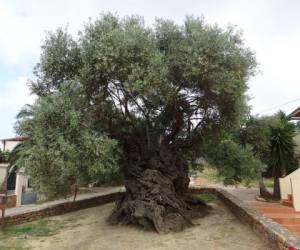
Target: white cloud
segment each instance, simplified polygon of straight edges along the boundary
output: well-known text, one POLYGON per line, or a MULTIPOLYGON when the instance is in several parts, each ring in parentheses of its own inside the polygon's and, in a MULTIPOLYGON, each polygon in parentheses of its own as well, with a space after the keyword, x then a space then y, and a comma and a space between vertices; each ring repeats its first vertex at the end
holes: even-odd
POLYGON ((24 103, 31 103, 35 99, 33 95, 30 95, 30 93, 29 89, 27 85, 27 78, 25 77, 18 77, 17 79, 11 82, 6 85, 7 86, 1 94, 0 99, 0 106, 3 108, 9 108, 18 109, 24 105, 24 103))
POLYGON ((20 77, 15 80, 6 84, 6 88, 3 89, 0 96, 0 138, 14 135, 13 126, 15 122, 15 117, 22 107, 26 104, 32 104, 36 98, 34 95, 31 95, 26 83, 27 81, 26 77, 20 77))
POLYGON ((28 21, 26 17, 17 12, 12 8, 0 2, 0 55, 0 62, 7 64, 12 64, 14 65, 19 63, 27 58, 31 59, 37 55, 39 51, 40 43, 39 39, 37 39, 38 36, 35 32, 35 25, 31 25, 28 21))

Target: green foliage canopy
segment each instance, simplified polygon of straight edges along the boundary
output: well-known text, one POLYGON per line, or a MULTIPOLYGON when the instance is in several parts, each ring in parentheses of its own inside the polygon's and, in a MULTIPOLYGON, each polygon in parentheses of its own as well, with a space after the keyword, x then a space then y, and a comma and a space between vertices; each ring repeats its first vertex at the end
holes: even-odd
POLYGON ((237 184, 243 181, 247 184, 256 179, 260 178, 263 171, 264 167, 260 160, 254 156, 252 147, 249 145, 244 146, 232 140, 222 140, 220 144, 215 151, 215 154, 213 158, 213 162, 217 167, 219 171, 219 175, 224 178, 224 184, 228 185, 237 184))
POLYGON ((108 131, 111 137, 116 138, 122 141, 133 133, 141 137, 147 138, 146 144, 156 144, 160 141, 166 144, 172 143, 182 150, 192 151, 196 149, 195 145, 200 142, 205 129, 229 129, 238 125, 240 117, 246 108, 245 101, 246 81, 255 71, 256 63, 252 51, 245 47, 240 33, 233 28, 222 29, 217 26, 205 24, 204 20, 192 17, 187 17, 183 25, 178 25, 171 21, 158 19, 153 28, 146 27, 142 18, 137 16, 128 17, 121 19, 114 15, 107 14, 101 16, 97 21, 88 23, 80 34, 79 39, 75 40, 61 29, 53 33, 49 33, 44 44, 40 62, 35 69, 37 79, 31 82, 31 87, 34 93, 43 96, 60 90, 66 80, 77 79, 82 86, 84 97, 94 115, 94 123, 108 131))
POLYGON ((103 182, 110 181, 121 175, 118 167, 119 151, 116 141, 108 138, 106 134, 91 129, 89 114, 84 111, 84 100, 83 100, 80 87, 74 82, 70 82, 62 87, 60 91, 43 97, 40 97, 34 105, 25 107, 19 114, 16 129, 19 135, 27 135, 30 139, 24 142, 21 146, 16 149, 18 155, 15 165, 24 167, 26 171, 31 177, 32 183, 34 188, 49 198, 65 195, 70 192, 70 185, 76 183, 80 184, 98 181, 103 182))
MULTIPOLYGON (((113 152, 116 139, 123 150, 124 160, 122 165, 125 175, 135 178, 135 170, 128 171, 133 164, 137 164, 141 167, 148 167, 155 151, 163 148, 172 153, 177 162, 191 162, 201 155, 201 147, 206 133, 215 134, 238 127, 240 119, 246 109, 246 100, 247 80, 255 73, 256 63, 253 52, 245 46, 240 32, 231 27, 223 29, 215 25, 207 25, 202 18, 187 17, 181 26, 169 20, 158 19, 152 28, 146 27, 142 18, 137 16, 121 18, 111 14, 105 14, 95 21, 87 24, 76 40, 62 29, 49 33, 42 48, 41 58, 35 69, 36 78, 30 84, 32 91, 40 97, 29 120, 20 119, 16 130, 21 134, 32 137, 22 158, 25 165, 30 166, 31 162, 36 162, 36 166, 44 164, 43 159, 53 158, 53 174, 63 172, 62 176, 74 175, 80 168, 74 166, 74 162, 90 161, 97 158, 93 156, 102 151, 98 147, 90 146, 89 142, 96 144, 103 139, 109 146, 107 152, 113 152), (71 82, 75 82, 80 90, 74 98, 70 99, 64 93, 71 82), (44 156, 31 159, 31 155, 43 155, 44 156)), ((46 174, 42 183, 49 182, 46 174)), ((57 182, 62 183, 64 180, 54 177, 57 182)), ((106 169, 101 166, 94 169, 106 169)))

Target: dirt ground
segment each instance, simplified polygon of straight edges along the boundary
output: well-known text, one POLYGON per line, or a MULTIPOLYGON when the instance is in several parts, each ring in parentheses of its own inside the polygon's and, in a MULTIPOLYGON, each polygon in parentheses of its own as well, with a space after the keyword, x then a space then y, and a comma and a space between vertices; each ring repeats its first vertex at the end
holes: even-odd
POLYGON ((215 201, 212 205, 214 209, 211 214, 193 222, 198 225, 180 232, 165 234, 158 234, 154 232, 145 231, 132 226, 108 226, 105 221, 113 207, 112 203, 59 216, 48 218, 45 222, 49 227, 32 234, 23 233, 12 236, 1 237, 0 232, 0 250, 25 249, 33 249, 40 250, 44 249, 55 250, 63 249, 90 250, 182 250, 208 250, 212 249, 221 250, 225 249, 228 250, 265 250, 270 248, 266 244, 251 231, 249 227, 240 223, 230 211, 219 201, 215 201))

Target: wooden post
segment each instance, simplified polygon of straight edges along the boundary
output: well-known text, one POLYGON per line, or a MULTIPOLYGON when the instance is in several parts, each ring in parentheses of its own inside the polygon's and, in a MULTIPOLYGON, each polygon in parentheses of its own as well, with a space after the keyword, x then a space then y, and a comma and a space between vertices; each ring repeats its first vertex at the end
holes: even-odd
POLYGON ((1 187, 4 189, 4 194, 1 194, 0 199, 0 208, 2 212, 2 217, 1 215, 2 220, 1 224, 1 228, 4 228, 5 226, 5 211, 7 203, 7 185, 8 175, 9 177, 8 172, 8 168, 6 171, 6 174, 4 182, 3 182, 1 187))
POLYGON ((74 196, 73 203, 76 199, 76 198, 78 190, 78 185, 76 184, 74 184, 74 196))

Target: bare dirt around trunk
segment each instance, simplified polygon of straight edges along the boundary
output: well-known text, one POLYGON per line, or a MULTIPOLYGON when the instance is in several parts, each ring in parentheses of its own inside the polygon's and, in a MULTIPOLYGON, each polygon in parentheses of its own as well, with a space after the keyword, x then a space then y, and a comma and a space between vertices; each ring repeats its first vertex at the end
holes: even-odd
POLYGON ((96 249, 103 250, 188 250, 200 249, 207 250, 213 249, 224 250, 246 250, 251 249, 262 250, 271 249, 263 241, 254 234, 248 226, 244 225, 219 201, 215 201, 212 205, 214 209, 206 217, 192 221, 196 226, 185 229, 184 231, 165 234, 159 234, 153 231, 146 231, 134 226, 126 226, 118 225, 112 226, 107 224, 106 220, 113 208, 114 204, 112 203, 59 216, 48 218, 48 236, 30 235, 22 234, 12 237, 6 236, 1 238, 0 245, 0 249, 51 249, 60 250, 58 249, 94 250, 96 249))

